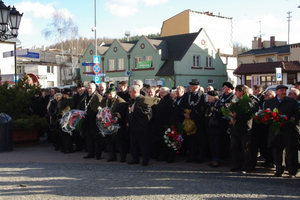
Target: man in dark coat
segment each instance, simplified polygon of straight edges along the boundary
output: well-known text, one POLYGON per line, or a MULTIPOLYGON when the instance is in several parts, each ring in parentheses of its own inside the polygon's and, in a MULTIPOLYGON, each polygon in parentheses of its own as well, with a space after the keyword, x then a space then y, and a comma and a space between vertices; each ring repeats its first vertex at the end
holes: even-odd
POLYGON ((96 86, 95 84, 91 82, 87 84, 87 94, 82 100, 79 106, 80 109, 85 111, 85 118, 82 129, 83 133, 86 137, 87 141, 88 154, 84 158, 86 159, 91 158, 95 158, 95 155, 97 160, 101 159, 102 149, 102 137, 99 133, 98 126, 97 128, 96 122, 96 118, 102 97, 96 90, 96 86))
MULTIPOLYGON (((229 125, 229 121, 226 117, 222 117, 221 121, 220 121, 222 129, 221 138, 222 143, 221 144, 221 150, 222 148, 221 156, 222 158, 229 159, 230 157, 230 142, 229 125)), ((222 85, 222 93, 219 97, 221 103, 220 104, 221 106, 225 106, 226 103, 230 103, 234 95, 233 91, 234 87, 230 82, 224 82, 222 85)))
POLYGON ((190 88, 190 92, 184 94, 180 103, 181 113, 186 119, 192 119, 196 125, 197 128, 196 135, 189 136, 188 140, 189 158, 185 162, 195 162, 200 163, 204 162, 205 157, 207 152, 207 139, 205 131, 205 119, 204 115, 206 102, 205 100, 206 98, 204 94, 200 89, 200 84, 197 80, 193 80, 189 82, 190 88), (190 114, 184 112, 185 108, 191 110, 190 114), (190 138, 194 136, 196 138, 190 138), (198 150, 198 156, 197 153, 197 148, 198 150))
POLYGON ((84 96, 86 95, 86 93, 85 89, 86 89, 82 83, 79 83, 77 86, 77 93, 73 95, 74 103, 74 107, 77 109, 84 96))
MULTIPOLYGON (((269 132, 268 145, 272 148, 274 159, 276 166, 276 171, 275 176, 278 177, 282 176, 284 169, 282 165, 283 157, 282 158, 283 149, 286 148, 286 159, 287 169, 290 176, 294 178, 298 171, 298 152, 297 148, 298 142, 297 138, 299 134, 299 127, 298 123, 287 123, 284 127, 280 129, 281 134, 276 134, 274 130, 269 126, 269 132)), ((286 96, 286 90, 289 88, 283 85, 278 85, 276 88, 276 97, 266 101, 265 106, 266 108, 270 108, 271 112, 275 107, 284 115, 290 120, 294 122, 298 122, 300 115, 298 107, 296 100, 286 96)))
POLYGON ((157 134, 159 138, 158 145, 158 149, 157 147, 159 157, 158 160, 161 161, 166 161, 169 163, 171 163, 175 161, 175 154, 176 156, 174 149, 170 147, 168 147, 164 140, 164 135, 166 130, 166 126, 171 125, 170 123, 171 118, 173 118, 173 100, 170 96, 170 89, 166 87, 161 87, 160 90, 160 99, 159 103, 155 106, 155 115, 154 120, 155 130, 155 134, 157 134))
MULTIPOLYGON (((71 93, 71 89, 66 88, 62 93, 62 98, 58 101, 55 112, 56 115, 58 120, 64 116, 64 114, 74 108, 74 102, 72 97, 70 97, 71 93)), ((60 127, 60 133, 63 145, 62 143, 62 147, 63 146, 61 151, 65 153, 72 153, 73 151, 73 142, 72 144, 73 139, 71 135, 69 133, 65 132, 62 131, 60 127)))
MULTIPOLYGON (((78 107, 83 98, 86 94, 85 88, 86 89, 82 83, 78 83, 80 84, 77 84, 77 89, 76 87, 77 93, 73 95, 74 103, 74 108, 77 109, 78 109, 78 107)), ((73 133, 73 139, 76 146, 76 147, 75 151, 81 151, 84 146, 85 142, 85 139, 82 134, 78 130, 74 130, 73 133)))
POLYGON ((130 96, 128 90, 127 86, 128 88, 128 86, 126 81, 121 81, 118 83, 119 89, 120 91, 116 94, 127 102, 130 100, 130 96))
POLYGON ((118 117, 118 121, 120 128, 119 128, 117 133, 112 135, 105 135, 105 139, 108 155, 108 157, 107 162, 116 161, 117 159, 117 153, 116 155, 117 150, 116 145, 117 145, 119 150, 120 156, 120 162, 123 162, 122 163, 126 161, 126 155, 127 151, 126 146, 127 146, 126 142, 128 141, 127 138, 128 134, 126 134, 127 127, 126 126, 127 103, 120 97, 116 94, 116 87, 111 87, 113 88, 109 88, 106 92, 106 97, 102 99, 101 104, 100 103, 101 108, 107 107, 111 108, 111 112, 112 114, 117 116, 118 117))
MULTIPOLYGON (((245 174, 253 169, 252 163, 251 146, 251 132, 253 120, 251 117, 258 109, 258 99, 254 96, 250 95, 250 103, 252 104, 252 108, 244 113, 240 113, 232 112, 231 115, 232 119, 231 120, 231 133, 230 150, 232 159, 232 163, 233 167, 230 171, 235 172, 242 170, 245 174), (240 158, 242 154, 242 159, 240 158)), ((241 99, 244 94, 248 93, 249 89, 246 85, 237 85, 235 89, 236 98, 241 99)))
POLYGON ((156 99, 148 97, 142 96, 140 93, 140 89, 138 85, 134 85, 129 88, 129 93, 132 99, 129 101, 128 118, 128 125, 130 129, 130 149, 132 157, 132 161, 128 162, 128 164, 139 164, 139 149, 141 150, 143 159, 142 166, 147 166, 150 159, 149 145, 153 144, 157 139, 153 133, 153 124, 151 120, 152 115, 152 111, 151 107, 156 99))

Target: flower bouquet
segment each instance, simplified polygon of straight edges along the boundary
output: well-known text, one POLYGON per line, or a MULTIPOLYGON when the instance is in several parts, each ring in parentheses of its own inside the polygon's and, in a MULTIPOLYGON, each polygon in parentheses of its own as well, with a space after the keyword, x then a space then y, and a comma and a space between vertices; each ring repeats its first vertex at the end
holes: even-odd
POLYGON ((230 103, 226 103, 221 109, 222 114, 226 117, 229 118, 231 118, 230 114, 231 112, 235 112, 238 114, 245 114, 252 110, 254 107, 254 105, 252 104, 248 93, 245 93, 240 99, 238 98, 233 98, 230 103))
POLYGON ((182 132, 183 134, 183 125, 179 123, 178 123, 174 125, 168 126, 165 132, 164 137, 165 142, 168 146, 169 147, 173 148, 176 153, 180 153, 179 152, 178 150, 180 149, 182 141, 183 141, 182 132))
POLYGON ((85 118, 84 111, 75 109, 74 109, 65 113, 61 119, 60 118, 60 123, 63 131, 66 132, 70 133, 72 136, 72 131, 75 130, 81 130, 81 126, 84 119, 85 118))
POLYGON ((288 118, 287 116, 282 114, 277 108, 274 108, 272 112, 271 109, 268 108, 264 110, 258 110, 260 111, 256 112, 253 118, 257 123, 270 124, 271 124, 272 129, 275 131, 275 134, 279 134, 281 133, 280 128, 283 128, 288 122, 288 118))
POLYGON ((105 135, 110 135, 116 133, 120 127, 118 123, 118 118, 112 112, 111 114, 111 109, 108 107, 103 107, 105 108, 100 108, 96 117, 96 123, 99 129, 101 134, 105 137, 105 135))

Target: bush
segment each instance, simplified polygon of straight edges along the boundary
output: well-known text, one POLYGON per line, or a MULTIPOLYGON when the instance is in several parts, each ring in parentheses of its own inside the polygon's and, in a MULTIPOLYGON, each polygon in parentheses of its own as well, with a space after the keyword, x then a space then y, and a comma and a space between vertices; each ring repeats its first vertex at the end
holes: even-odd
POLYGON ((0 113, 5 113, 12 117, 13 125, 16 130, 31 130, 35 128, 40 130, 44 130, 47 125, 47 121, 45 118, 34 115, 31 115, 30 106, 32 99, 36 93, 40 91, 40 86, 38 83, 37 85, 33 84, 29 84, 27 80, 29 76, 25 76, 17 82, 14 86, 10 86, 7 82, 4 82, 3 85, 0 85, 0 97, 1 101, 0 108, 0 113))

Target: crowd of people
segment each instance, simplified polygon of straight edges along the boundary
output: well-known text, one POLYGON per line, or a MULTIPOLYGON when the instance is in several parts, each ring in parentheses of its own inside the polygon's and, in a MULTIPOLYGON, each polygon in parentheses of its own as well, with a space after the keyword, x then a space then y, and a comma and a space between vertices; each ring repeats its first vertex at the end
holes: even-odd
POLYGON ((200 163, 210 160, 209 165, 213 168, 220 167, 222 159, 231 160, 232 167, 229 171, 248 173, 255 169, 257 165, 258 151, 264 160, 262 166, 276 169, 275 177, 281 177, 286 168, 290 177, 295 177, 298 171, 299 129, 298 123, 300 116, 299 106, 300 91, 300 81, 286 94, 288 88, 283 85, 278 85, 275 92, 270 90, 264 94, 262 86, 256 85, 252 88, 242 85, 233 86, 230 82, 224 82, 219 90, 209 85, 205 90, 196 80, 192 80, 187 87, 181 86, 174 88, 155 86, 151 87, 141 81, 136 81, 134 85, 128 86, 126 81, 119 82, 117 87, 113 84, 108 86, 102 81, 98 86, 93 82, 78 85, 75 92, 68 88, 61 91, 54 88, 43 90, 43 95, 35 98, 32 104, 34 110, 44 110, 38 115, 46 115, 50 125, 47 131, 48 141, 53 142, 55 150, 67 153, 84 150, 87 154, 83 159, 101 159, 103 151, 108 154, 107 162, 117 161, 130 164, 139 164, 141 159, 142 166, 147 166, 151 159, 172 163, 176 161, 176 157, 180 156, 185 157, 187 163, 195 162, 200 163), (108 107, 118 118, 119 129, 115 134, 102 136, 95 122, 99 108, 108 107), (280 128, 282 134, 277 134, 272 128, 270 124, 256 123, 253 116, 260 110, 272 110, 276 108, 291 122, 280 128), (80 130, 74 130, 72 134, 62 131, 59 121, 65 113, 73 109, 78 109, 84 111, 85 119, 80 130), (176 124, 185 124, 180 147, 175 150, 166 143, 165 138, 166 127, 176 124), (223 109, 229 106, 236 99, 241 99, 246 93, 249 97, 250 109, 245 112, 230 111, 229 116, 224 115, 223 109), (129 152, 131 155, 131 159, 126 158, 129 152), (282 157, 284 149, 287 155, 282 157), (42 105, 42 109, 37 108, 42 105), (282 165, 284 159, 285 166, 282 165))

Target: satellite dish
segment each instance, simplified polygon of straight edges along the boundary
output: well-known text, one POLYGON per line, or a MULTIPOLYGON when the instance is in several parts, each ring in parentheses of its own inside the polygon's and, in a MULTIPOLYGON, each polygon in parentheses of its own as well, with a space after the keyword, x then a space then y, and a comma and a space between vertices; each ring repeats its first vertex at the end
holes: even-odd
POLYGON ((127 70, 126 72, 125 70, 125 76, 128 76, 128 78, 131 74, 131 72, 127 70))

